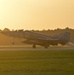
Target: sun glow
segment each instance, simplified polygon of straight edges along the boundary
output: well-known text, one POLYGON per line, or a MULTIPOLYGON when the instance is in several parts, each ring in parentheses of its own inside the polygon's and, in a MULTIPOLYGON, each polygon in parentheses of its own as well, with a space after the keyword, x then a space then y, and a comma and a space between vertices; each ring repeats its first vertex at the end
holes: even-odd
POLYGON ((0 0, 0 28, 2 29, 6 27, 12 29, 54 29, 60 27, 58 28, 63 28, 67 27, 74 28, 74 0, 0 0))

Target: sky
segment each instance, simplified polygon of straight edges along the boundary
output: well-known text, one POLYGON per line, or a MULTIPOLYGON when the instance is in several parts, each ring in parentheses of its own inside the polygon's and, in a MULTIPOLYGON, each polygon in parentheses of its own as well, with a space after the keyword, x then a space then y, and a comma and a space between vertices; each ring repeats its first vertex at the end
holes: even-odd
POLYGON ((35 30, 52 29, 63 28, 69 27, 70 28, 74 28, 74 0, 0 0, 0 29, 8 28, 11 29, 23 29, 28 30, 26 29, 30 30, 34 29, 35 30))

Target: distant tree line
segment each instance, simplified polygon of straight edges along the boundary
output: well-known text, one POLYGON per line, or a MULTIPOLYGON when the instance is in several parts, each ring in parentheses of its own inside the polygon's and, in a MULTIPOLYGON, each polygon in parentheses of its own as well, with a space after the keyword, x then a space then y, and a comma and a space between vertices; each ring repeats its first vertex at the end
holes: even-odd
POLYGON ((68 27, 67 27, 64 29, 59 28, 52 30, 53 29, 44 30, 46 29, 40 30, 32 30, 34 29, 30 30, 23 30, 25 29, 15 30, 13 29, 11 30, 7 28, 4 28, 2 31, 0 28, 0 32, 3 31, 32 31, 39 32, 52 31, 57 31, 62 30, 60 31, 64 30, 68 31, 69 30, 74 30, 74 29, 72 29, 68 27))

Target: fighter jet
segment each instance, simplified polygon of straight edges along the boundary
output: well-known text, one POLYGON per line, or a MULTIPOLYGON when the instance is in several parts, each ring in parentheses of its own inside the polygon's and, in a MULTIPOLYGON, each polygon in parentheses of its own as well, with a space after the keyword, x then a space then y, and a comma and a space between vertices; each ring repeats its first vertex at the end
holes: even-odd
POLYGON ((58 35, 50 36, 39 33, 31 31, 9 31, 5 32, 1 32, 4 34, 9 36, 14 37, 24 38, 25 40, 24 39, 23 43, 32 44, 34 49, 35 47, 36 49, 36 45, 45 46, 43 47, 47 48, 51 45, 54 45, 52 46, 56 45, 61 44, 62 46, 68 43, 70 39, 70 33, 68 32, 62 33, 58 35))

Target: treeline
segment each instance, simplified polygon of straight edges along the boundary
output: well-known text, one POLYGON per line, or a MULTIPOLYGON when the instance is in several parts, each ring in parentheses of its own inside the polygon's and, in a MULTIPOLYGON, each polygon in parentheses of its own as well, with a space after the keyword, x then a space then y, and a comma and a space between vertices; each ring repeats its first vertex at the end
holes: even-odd
POLYGON ((11 30, 7 28, 3 29, 5 30, 0 30, 0 32, 5 31, 17 31, 22 32, 27 31, 31 31, 40 33, 51 36, 60 34, 61 33, 66 32, 70 32, 71 34, 70 41, 73 42, 74 42, 74 29, 72 29, 68 27, 64 28, 66 29, 62 29, 58 28, 53 30, 47 29, 49 30, 42 29, 44 30, 26 30, 22 29, 18 30, 11 30))
POLYGON ((72 29, 68 27, 67 27, 64 29, 59 28, 52 30, 53 29, 44 30, 46 29, 40 30, 32 30, 34 29, 30 30, 26 30, 22 29, 16 30, 13 29, 11 30, 7 28, 4 28, 2 31, 0 28, 0 32, 3 31, 32 31, 39 32, 52 31, 60 31, 58 30, 65 31, 63 30, 67 31, 71 30, 74 31, 74 29, 72 29))

